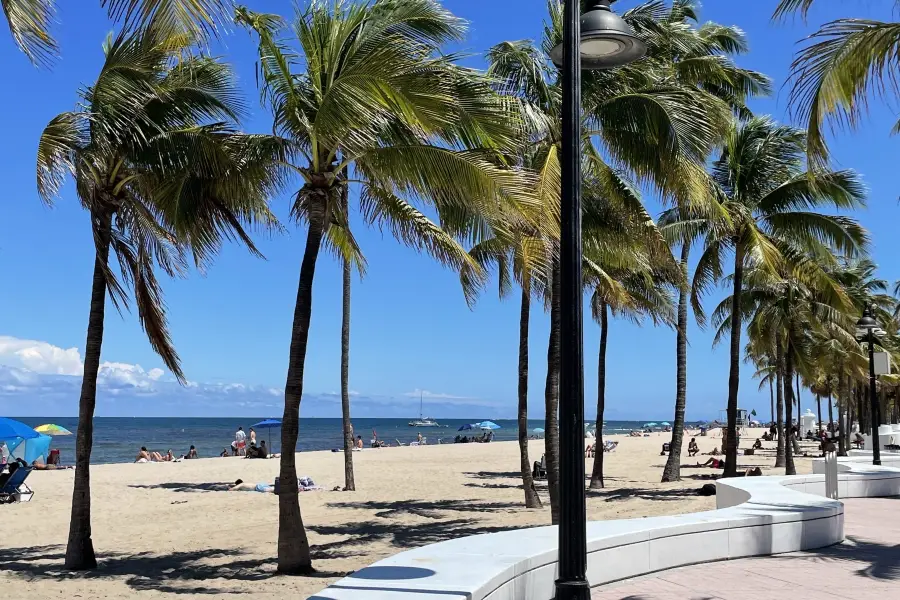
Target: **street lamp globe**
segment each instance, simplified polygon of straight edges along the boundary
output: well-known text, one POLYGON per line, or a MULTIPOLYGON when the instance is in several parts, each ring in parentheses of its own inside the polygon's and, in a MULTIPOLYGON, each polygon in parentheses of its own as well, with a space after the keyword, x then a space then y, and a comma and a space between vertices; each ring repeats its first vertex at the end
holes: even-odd
POLYGON ((856 322, 856 338, 860 341, 866 341, 870 333, 874 334, 876 337, 884 334, 884 331, 878 327, 878 323, 873 316, 870 306, 866 303, 862 317, 856 322))
MULTIPOLYGON (((636 36, 630 26, 610 9, 611 0, 591 0, 587 10, 580 16, 580 42, 581 66, 583 70, 608 69, 628 64, 643 57, 647 49, 646 44, 636 36)), ((550 58, 556 66, 563 67, 563 44, 559 44, 550 51, 550 58)))

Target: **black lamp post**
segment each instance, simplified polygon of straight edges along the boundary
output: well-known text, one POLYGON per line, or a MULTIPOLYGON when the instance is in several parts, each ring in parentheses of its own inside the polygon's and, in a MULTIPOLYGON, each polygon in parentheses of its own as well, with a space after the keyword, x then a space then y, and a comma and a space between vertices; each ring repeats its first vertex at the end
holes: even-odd
POLYGON ((562 169, 560 260, 561 345, 560 366, 560 491, 559 495, 560 513, 558 556, 559 576, 556 582, 556 600, 588 600, 590 593, 586 573, 587 566, 583 436, 584 424, 582 235, 581 220, 581 69, 606 69, 624 65, 643 57, 647 47, 623 20, 610 10, 610 0, 589 0, 586 12, 579 18, 580 0, 565 0, 563 42, 550 52, 551 59, 561 69, 562 99, 562 169))
POLYGON ((880 442, 878 432, 880 421, 880 413, 877 399, 876 386, 876 379, 874 363, 874 346, 877 336, 885 333, 878 326, 872 314, 869 304, 866 303, 862 317, 857 322, 856 336, 859 341, 864 341, 868 343, 869 357, 869 381, 870 407, 872 426, 873 465, 881 465, 880 452, 880 442))

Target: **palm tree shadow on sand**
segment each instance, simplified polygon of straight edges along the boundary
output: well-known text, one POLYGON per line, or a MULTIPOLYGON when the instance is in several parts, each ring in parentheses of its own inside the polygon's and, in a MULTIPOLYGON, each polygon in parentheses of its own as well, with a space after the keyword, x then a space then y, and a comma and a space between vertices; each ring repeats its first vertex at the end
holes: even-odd
MULTIPOLYGON (((44 580, 58 581, 104 579, 121 581, 134 591, 153 591, 166 594, 240 594, 255 591, 246 587, 236 587, 231 583, 264 581, 275 575, 275 559, 267 560, 244 558, 245 553, 239 549, 212 549, 156 554, 150 552, 128 553, 105 553, 99 556, 100 565, 96 570, 82 571, 68 571, 61 568, 66 549, 60 545, 49 545, 0 549, 0 573, 8 572, 29 581, 44 580)), ((345 576, 343 572, 320 572, 311 576, 329 578, 345 576)))

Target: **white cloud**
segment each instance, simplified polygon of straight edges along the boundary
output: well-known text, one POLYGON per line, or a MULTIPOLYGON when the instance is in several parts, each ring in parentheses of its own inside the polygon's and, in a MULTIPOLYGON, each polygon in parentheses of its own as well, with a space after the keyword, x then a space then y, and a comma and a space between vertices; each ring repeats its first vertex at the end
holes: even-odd
MULTIPOLYGON (((145 369, 141 365, 114 361, 103 361, 98 372, 98 416, 150 416, 277 415, 282 405, 283 388, 234 382, 189 382, 183 386, 162 368, 145 369)), ((16 414, 70 415, 76 413, 83 372, 83 360, 77 348, 64 349, 45 342, 0 335, 0 400, 16 414)), ((419 395, 431 401, 437 418, 457 413, 467 416, 495 404, 455 395, 418 389, 401 395, 370 395, 351 390, 355 415, 372 417, 406 417, 417 413, 419 395)), ((304 394, 302 416, 335 417, 340 415, 340 394, 309 391, 304 394)))
POLYGON ((83 363, 79 352, 77 348, 64 349, 45 342, 32 340, 24 340, 9 336, 0 336, 0 364, 11 367, 22 368, 37 374, 47 374, 80 376, 83 371, 83 363))

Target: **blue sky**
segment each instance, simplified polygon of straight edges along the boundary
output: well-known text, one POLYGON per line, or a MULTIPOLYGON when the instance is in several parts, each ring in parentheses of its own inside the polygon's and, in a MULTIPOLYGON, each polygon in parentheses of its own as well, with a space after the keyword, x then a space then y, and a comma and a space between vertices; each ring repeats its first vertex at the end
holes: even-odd
MULTIPOLYGON (((0 220, 0 388, 5 413, 13 415, 76 415, 93 258, 89 222, 70 185, 52 210, 42 206, 36 194, 34 169, 38 135, 51 116, 74 107, 78 87, 94 80, 102 62, 101 43, 111 27, 97 1, 61 2, 57 34, 64 56, 50 71, 35 69, 15 48, 5 30, 0 35, 0 72, 5 83, 0 98, 0 114, 5 115, 0 160, 3 171, 3 216, 0 220)), ((135 316, 108 310, 97 415, 280 415, 293 306, 305 232, 290 224, 288 235, 258 237, 265 262, 234 246, 226 247, 209 273, 164 283, 171 327, 191 385, 183 389, 173 383, 148 345, 135 316)), ((473 311, 466 306, 455 275, 361 223, 356 234, 370 264, 366 279, 353 285, 351 384, 357 416, 414 416, 422 393, 428 413, 438 417, 513 417, 516 403, 518 305, 514 297, 504 301, 487 292, 473 311)), ((769 74, 775 81, 776 96, 753 102, 754 110, 788 121, 785 80, 797 42, 818 23, 845 15, 891 20, 890 2, 844 3, 822 1, 805 24, 798 20, 775 25, 769 20, 777 1, 706 0, 701 18, 741 26, 748 34, 752 51, 740 64, 769 74)), ((671 419, 675 376, 674 332, 613 321, 609 337, 607 419, 671 419)), ((882 278, 900 279, 894 258, 900 246, 895 231, 897 215, 896 140, 888 134, 897 117, 887 105, 873 102, 872 113, 859 132, 837 134, 831 145, 840 166, 860 170, 870 190, 870 209, 856 215, 871 232, 882 278)), ((341 297, 340 268, 329 255, 321 256, 317 270, 302 416, 338 416, 341 297)), ((459 48, 474 55, 468 63, 481 67, 481 55, 495 42, 539 37, 545 13, 545 1, 491 2, 445 0, 446 7, 471 22, 469 39, 459 48)), ((712 333, 691 327, 689 356, 688 418, 714 418, 724 406, 727 394, 727 347, 711 348, 712 333)), ((254 75, 255 47, 246 32, 234 31, 214 48, 236 69, 253 111, 243 125, 247 131, 268 132, 271 117, 258 106, 254 75)), ((546 363, 547 314, 535 309, 532 320, 529 410, 535 419, 543 416, 543 385, 546 363)), ((598 327, 585 320, 585 395, 589 418, 595 413, 598 327)), ((749 367, 742 369, 740 404, 768 416, 768 392, 759 393, 749 367)), ((290 0, 247 1, 253 9, 290 14, 290 0)), ((287 222, 288 198, 273 199, 274 211, 287 222)), ((661 210, 657 199, 647 196, 646 203, 655 215, 661 210)), ((617 11, 637 4, 622 0, 617 11)), ((803 404, 811 407, 811 398, 804 392, 803 404)))

